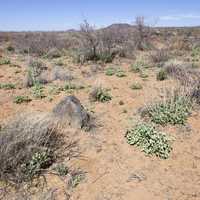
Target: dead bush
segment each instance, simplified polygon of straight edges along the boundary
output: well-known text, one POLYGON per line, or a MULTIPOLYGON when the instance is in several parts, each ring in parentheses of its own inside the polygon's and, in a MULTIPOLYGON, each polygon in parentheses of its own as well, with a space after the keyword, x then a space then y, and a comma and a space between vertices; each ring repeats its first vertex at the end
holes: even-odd
POLYGON ((159 49, 150 54, 150 57, 153 63, 160 65, 167 61, 168 61, 169 57, 169 54, 167 50, 165 49, 159 49))
POLYGON ((56 48, 53 48, 51 49, 47 52, 46 57, 50 59, 58 58, 62 56, 62 52, 56 48))
POLYGON ((59 133, 57 125, 52 122, 51 118, 45 114, 37 113, 32 114, 23 114, 14 119, 10 121, 4 126, 0 132, 0 180, 17 185, 25 181, 29 181, 36 177, 42 173, 44 169, 48 168, 53 162, 56 158, 56 153, 58 149, 62 143, 60 139, 61 135, 57 134, 59 133))
POLYGON ((55 66, 52 70, 52 80, 57 80, 66 81, 70 81, 74 79, 73 75, 68 71, 63 68, 64 67, 59 66, 55 66))

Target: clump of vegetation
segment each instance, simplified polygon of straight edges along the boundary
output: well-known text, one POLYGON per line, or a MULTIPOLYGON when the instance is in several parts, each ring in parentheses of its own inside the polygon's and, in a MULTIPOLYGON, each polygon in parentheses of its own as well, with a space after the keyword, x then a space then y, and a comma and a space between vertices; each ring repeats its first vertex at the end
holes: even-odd
POLYGON ((143 66, 143 62, 139 61, 137 61, 137 62, 131 65, 130 70, 132 72, 137 73, 141 72, 143 66))
POLYGON ((52 59, 61 57, 62 55, 61 51, 56 48, 51 48, 53 49, 50 49, 46 55, 47 58, 52 59))
POLYGON ((59 176, 65 176, 69 173, 69 169, 66 165, 62 164, 58 164, 55 168, 54 166, 54 170, 58 173, 59 176))
POLYGON ((7 48, 7 51, 12 52, 16 51, 14 50, 16 49, 12 46, 10 44, 7 48))
POLYGON ((11 83, 7 83, 3 84, 0 84, 0 89, 8 90, 15 89, 16 88, 15 84, 11 83))
POLYGON ((138 125, 132 129, 127 131, 126 136, 128 145, 129 144, 138 146, 141 150, 147 154, 151 155, 155 155, 160 158, 163 159, 167 159, 172 149, 171 145, 170 144, 170 139, 163 133, 157 131, 154 126, 147 124, 143 123, 138 125))
POLYGON ((72 172, 71 177, 68 183, 69 186, 73 188, 77 187, 80 183, 81 181, 85 179, 85 173, 84 173, 80 171, 74 171, 76 172, 72 172))
POLYGON ((29 64, 26 78, 25 82, 25 86, 27 87, 31 87, 35 85, 36 84, 40 83, 44 83, 48 82, 48 81, 41 78, 41 74, 46 70, 47 70, 47 66, 41 61, 36 59, 31 59, 29 62, 29 64))
POLYGON ((105 73, 107 76, 111 76, 115 75, 116 71, 116 69, 112 67, 108 67, 110 68, 107 68, 105 73))
POLYGON ((134 90, 139 90, 143 88, 141 84, 139 83, 134 83, 129 87, 134 90))
POLYGON ((39 113, 37 115, 36 113, 31 115, 27 114, 20 115, 16 118, 12 120, 0 130, 0 181, 4 181, 10 183, 18 185, 23 182, 30 181, 38 176, 43 173, 44 169, 48 168, 56 158, 56 152, 62 144, 60 138, 62 134, 58 134, 58 130, 57 127, 47 115, 39 113))
POLYGON ((125 72, 121 69, 118 69, 116 72, 116 76, 122 78, 120 77, 125 77, 126 76, 125 72))
POLYGON ((41 84, 37 83, 32 87, 33 96, 38 99, 41 99, 45 97, 44 90, 44 88, 41 84))
POLYGON ((14 99, 14 103, 19 104, 26 102, 26 103, 31 101, 32 99, 27 96, 16 96, 14 99))
POLYGON ((11 64, 11 61, 9 59, 5 58, 1 58, 0 61, 0 65, 7 65, 11 64))
POLYGON ((113 97, 109 94, 108 89, 107 89, 100 87, 95 87, 90 94, 90 100, 92 101, 96 101, 103 102, 110 101, 112 98, 113 97))
POLYGON ((31 178, 37 175, 40 170, 48 168, 52 163, 53 162, 53 158, 49 151, 43 151, 41 152, 36 152, 36 153, 32 155, 31 159, 26 163, 22 165, 22 166, 27 177, 31 178))
POLYGON ((159 66, 160 66, 165 62, 169 60, 169 55, 167 50, 165 49, 159 49, 161 50, 157 50, 151 54, 150 55, 152 62, 158 65, 159 66))
POLYGON ((162 81, 167 79, 167 75, 168 75, 166 71, 163 69, 161 69, 157 74, 156 78, 158 79, 156 80, 162 81))
POLYGON ((186 122, 191 110, 191 101, 187 97, 175 95, 174 97, 165 101, 158 103, 153 106, 151 106, 142 114, 146 115, 147 114, 151 119, 154 123, 162 125, 170 124, 175 125, 177 124, 184 125, 186 122))
POLYGON ((148 78, 148 74, 142 71, 140 73, 140 77, 144 79, 148 78))
POLYGON ((86 88, 82 85, 77 85, 73 83, 69 82, 70 83, 65 83, 63 87, 62 88, 63 91, 69 91, 76 90, 80 90, 86 88))

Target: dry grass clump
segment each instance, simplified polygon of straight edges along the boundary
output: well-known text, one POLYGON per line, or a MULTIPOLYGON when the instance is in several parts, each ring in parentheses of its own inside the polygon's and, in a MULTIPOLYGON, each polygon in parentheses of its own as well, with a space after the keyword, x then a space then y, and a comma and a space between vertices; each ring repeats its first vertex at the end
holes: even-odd
POLYGON ((158 64, 156 65, 161 66, 164 62, 168 61, 169 57, 169 54, 167 50, 165 49, 161 49, 157 50, 150 54, 150 57, 153 63, 158 64))
POLYGON ((32 114, 23 114, 14 119, 7 123, 0 131, 0 180, 17 185, 25 181, 29 181, 41 174, 43 170, 47 168, 52 164, 56 157, 56 152, 58 148, 61 144, 60 140, 60 136, 58 133, 58 128, 46 114, 36 113, 32 114))
POLYGON ((52 80, 57 80, 66 81, 70 81, 74 79, 74 78, 70 72, 65 70, 63 67, 59 66, 55 66, 52 71, 52 80))

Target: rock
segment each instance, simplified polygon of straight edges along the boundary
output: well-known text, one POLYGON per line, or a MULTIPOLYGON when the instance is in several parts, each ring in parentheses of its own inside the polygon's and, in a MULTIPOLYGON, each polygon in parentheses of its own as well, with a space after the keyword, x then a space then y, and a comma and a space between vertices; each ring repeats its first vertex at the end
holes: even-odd
POLYGON ((57 104, 53 110, 53 115, 58 118, 65 122, 66 121, 72 126, 76 128, 80 128, 87 127, 88 129, 90 122, 90 117, 86 110, 85 109, 81 104, 79 100, 74 96, 66 96, 58 105, 57 104))

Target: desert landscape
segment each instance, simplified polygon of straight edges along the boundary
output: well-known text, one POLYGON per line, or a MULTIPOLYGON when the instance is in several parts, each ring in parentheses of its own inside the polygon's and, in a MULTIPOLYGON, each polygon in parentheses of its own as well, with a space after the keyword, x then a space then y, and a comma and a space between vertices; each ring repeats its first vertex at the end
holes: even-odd
POLYGON ((0 199, 5 200, 176 200, 200 200, 200 113, 199 109, 200 99, 200 27, 152 27, 147 25, 143 16, 137 16, 134 24, 115 24, 102 28, 96 28, 85 19, 78 30, 39 32, 0 32, 0 199))

